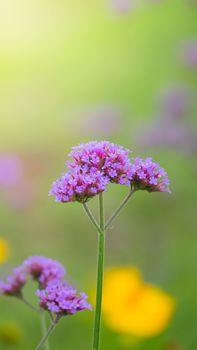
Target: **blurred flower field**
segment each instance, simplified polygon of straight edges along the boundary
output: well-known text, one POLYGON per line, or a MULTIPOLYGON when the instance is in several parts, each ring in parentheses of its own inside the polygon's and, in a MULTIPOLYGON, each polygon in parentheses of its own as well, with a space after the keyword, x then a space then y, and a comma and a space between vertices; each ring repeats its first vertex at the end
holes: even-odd
MULTIPOLYGON (((137 193, 107 231, 101 350, 193 350, 197 349, 196 252, 197 247, 196 224, 196 153, 197 149, 196 106, 197 31, 196 20, 197 5, 195 1, 185 0, 105 0, 93 2, 89 0, 73 1, 38 0, 25 2, 21 0, 0 0, 0 9, 0 217, 0 280, 4 280, 11 270, 29 256, 42 255, 60 261, 66 270, 66 279, 78 290, 82 290, 91 297, 95 288, 96 255, 97 235, 84 215, 80 203, 57 204, 48 194, 53 182, 61 173, 71 147, 82 142, 105 139, 131 149, 133 157, 151 157, 167 170, 172 193, 137 193)), ((15 349, 26 350, 34 349, 42 335, 38 317, 16 299, 1 295, 0 300, 0 349, 5 350, 15 349)), ((51 349, 91 350, 92 336, 93 312, 84 312, 63 320, 50 338, 51 349)), ((104 194, 108 217, 127 193, 125 186, 111 184, 104 194)), ((36 304, 35 285, 31 281, 24 289, 31 303, 36 304)), ((89 204, 93 213, 97 211, 97 199, 93 198, 89 204)))

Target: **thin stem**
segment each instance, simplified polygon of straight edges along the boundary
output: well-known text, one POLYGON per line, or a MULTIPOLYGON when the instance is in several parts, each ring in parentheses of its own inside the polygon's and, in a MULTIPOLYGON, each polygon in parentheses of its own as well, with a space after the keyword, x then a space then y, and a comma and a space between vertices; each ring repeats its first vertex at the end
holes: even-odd
POLYGON ((103 233, 104 231, 105 224, 104 211, 104 204, 103 193, 100 193, 99 196, 99 218, 100 228, 102 231, 103 233))
POLYGON ((30 310, 36 311, 34 312, 40 313, 40 310, 39 309, 35 307, 29 302, 21 295, 19 298, 24 304, 30 308, 32 309, 30 310))
POLYGON ((97 231, 101 233, 102 231, 100 227, 96 221, 94 217, 86 203, 83 203, 83 206, 85 211, 93 225, 96 227, 97 231))
POLYGON ((53 312, 49 311, 49 314, 51 322, 54 322, 54 318, 52 313, 53 312))
POLYGON ((58 321, 59 321, 60 317, 61 316, 56 316, 56 317, 53 323, 51 324, 46 333, 43 337, 38 345, 35 349, 36 350, 41 350, 45 344, 51 334, 55 328, 58 321))
POLYGON ((131 189, 131 190, 124 199, 121 203, 119 207, 115 210, 111 216, 107 221, 105 226, 105 230, 110 226, 112 222, 116 217, 122 209, 126 204, 135 191, 135 189, 131 189))
POLYGON ((105 234, 104 229, 105 224, 104 219, 104 208, 103 197, 102 192, 99 196, 99 200, 100 226, 98 241, 98 247, 97 268, 97 280, 96 301, 96 305, 94 322, 93 341, 93 350, 99 350, 100 334, 101 318, 102 296, 103 277, 104 259, 105 234))
MULTIPOLYGON (((41 311, 40 314, 40 319, 42 332, 42 336, 44 336, 46 334, 47 330, 46 320, 44 311, 41 311)), ((50 350, 49 341, 47 338, 45 345, 45 350, 50 350)))

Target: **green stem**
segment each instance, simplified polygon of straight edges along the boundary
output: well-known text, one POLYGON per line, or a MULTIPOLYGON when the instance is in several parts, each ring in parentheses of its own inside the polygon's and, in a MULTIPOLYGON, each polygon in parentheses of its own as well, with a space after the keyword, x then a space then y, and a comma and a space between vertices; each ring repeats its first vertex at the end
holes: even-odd
POLYGON ((83 203, 83 207, 86 213, 90 220, 97 230, 98 232, 102 233, 102 231, 100 227, 96 221, 87 204, 85 203, 83 203))
POLYGON ((22 296, 24 295, 20 295, 19 300, 21 301, 32 310, 38 313, 40 313, 40 310, 39 309, 35 307, 22 296))
POLYGON ((102 296, 103 277, 104 259, 105 234, 104 229, 105 225, 104 218, 104 208, 103 197, 102 192, 99 196, 99 203, 100 223, 100 227, 98 241, 98 247, 97 268, 97 278, 96 299, 96 305, 94 322, 93 339, 93 350, 99 350, 100 333, 101 319, 102 296))
POLYGON ((35 349, 36 350, 41 350, 45 344, 51 334, 55 328, 58 321, 59 321, 60 317, 61 316, 56 316, 56 317, 53 323, 51 324, 46 333, 43 337, 38 345, 35 349))
POLYGON ((124 199, 121 203, 119 207, 118 207, 107 221, 105 227, 105 231, 110 226, 112 222, 123 208, 126 205, 128 201, 135 191, 135 189, 131 189, 131 190, 124 199))
MULTIPOLYGON (((42 332, 42 336, 44 336, 46 334, 47 330, 46 320, 44 311, 41 311, 40 314, 40 320, 42 332)), ((49 341, 47 338, 45 345, 45 350, 50 350, 49 341)))

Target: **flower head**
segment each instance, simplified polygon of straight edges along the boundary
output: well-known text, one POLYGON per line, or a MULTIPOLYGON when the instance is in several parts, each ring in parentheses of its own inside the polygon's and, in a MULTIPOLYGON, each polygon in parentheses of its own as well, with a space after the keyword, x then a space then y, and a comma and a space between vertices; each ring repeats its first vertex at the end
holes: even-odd
POLYGON ((106 271, 105 276, 105 280, 103 294, 103 307, 104 319, 110 328, 116 331, 141 337, 145 337, 157 335, 165 329, 169 323, 174 311, 175 303, 174 298, 163 291, 159 287, 145 283, 138 269, 129 266, 127 267, 114 267, 106 271))
POLYGON ((87 301, 87 297, 85 293, 78 294, 76 290, 71 286, 64 282, 59 282, 55 283, 51 283, 43 290, 38 290, 36 293, 37 297, 38 295, 40 307, 44 309, 54 313, 61 316, 74 314, 78 311, 82 311, 87 309, 91 309, 90 305, 87 301))
POLYGON ((17 297, 21 296, 21 292, 26 282, 26 278, 27 278, 26 274, 21 267, 19 267, 15 269, 13 275, 9 276, 5 282, 0 281, 0 294, 11 296, 17 296, 17 297))
POLYGON ((65 270, 63 266, 58 262, 54 260, 41 256, 32 256, 23 262, 23 268, 26 273, 30 275, 33 279, 38 281, 40 286, 40 288, 45 288, 49 282, 60 280, 64 277, 65 273, 65 270))
POLYGON ((76 168, 83 171, 84 167, 87 173, 92 170, 97 170, 101 172, 104 176, 108 178, 110 182, 121 184, 129 184, 130 170, 129 150, 126 150, 121 146, 111 143, 107 141, 102 141, 98 142, 96 141, 92 141, 85 144, 81 144, 73 148, 72 152, 69 154, 73 161, 69 161, 68 164, 69 168, 74 169, 76 168))
POLYGON ((58 180, 53 183, 52 188, 49 193, 51 195, 55 195, 56 201, 61 202, 74 202, 72 201, 84 202, 96 195, 104 191, 109 181, 101 172, 95 169, 90 169, 88 173, 85 166, 80 167, 76 165, 72 172, 68 172, 62 175, 58 180))
POLYGON ((61 176, 58 180, 53 183, 52 188, 49 193, 49 195, 54 195, 56 200, 63 203, 76 201, 84 203, 96 195, 104 191, 109 183, 113 183, 125 185, 134 185, 136 189, 146 190, 150 192, 158 191, 161 192, 170 192, 168 185, 169 184, 167 175, 158 163, 153 163, 151 157, 144 160, 140 158, 134 158, 132 165, 129 156, 129 150, 124 149, 123 147, 106 141, 91 141, 91 142, 79 144, 80 145, 74 147, 69 155, 72 160, 67 161, 68 171, 61 176))
POLYGON ((143 158, 135 158, 134 157, 133 162, 131 169, 131 182, 135 187, 137 189, 146 190, 150 192, 170 192, 169 185, 169 181, 166 173, 164 169, 160 167, 161 166, 157 163, 153 163, 152 158, 141 159, 143 158))

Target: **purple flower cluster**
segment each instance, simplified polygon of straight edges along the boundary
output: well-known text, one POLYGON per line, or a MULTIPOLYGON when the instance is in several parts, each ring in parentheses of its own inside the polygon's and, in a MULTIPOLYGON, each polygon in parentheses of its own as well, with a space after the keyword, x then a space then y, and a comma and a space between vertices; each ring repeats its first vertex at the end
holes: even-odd
POLYGON ((160 167, 161 166, 157 163, 153 163, 152 158, 140 159, 142 158, 135 158, 133 159, 132 170, 132 176, 131 181, 136 189, 146 190, 150 192, 170 192, 169 185, 169 181, 166 173, 164 169, 160 167))
POLYGON ((137 189, 145 189, 152 192, 154 191, 169 192, 167 175, 161 167, 157 164, 152 162, 150 158, 144 160, 136 158, 131 161, 129 157, 129 151, 118 145, 105 141, 95 142, 97 141, 92 141, 85 144, 81 144, 73 148, 69 155, 72 159, 67 162, 68 171, 61 176, 58 180, 54 182, 50 191, 49 194, 55 196, 56 201, 64 203, 77 201, 83 203, 84 203, 94 196, 104 191, 109 183, 111 183, 133 186, 137 189))
POLYGON ((50 283, 44 290, 38 290, 36 293, 39 299, 39 303, 40 307, 44 309, 57 315, 73 315, 78 311, 82 311, 88 309, 92 309, 90 304, 87 301, 87 297, 85 293, 78 294, 76 290, 65 282, 58 282, 54 283, 50 283))
POLYGON ((130 181, 130 176, 131 166, 129 156, 129 150, 126 150, 121 146, 105 141, 98 142, 94 141, 88 143, 79 145, 73 148, 70 154, 71 160, 67 162, 68 168, 68 172, 64 173, 58 180, 53 183, 52 188, 49 193, 50 195, 54 195, 57 202, 71 202, 76 201, 81 202, 85 202, 94 196, 104 191, 110 182, 118 184, 129 185, 130 181))
POLYGON ((18 268, 14 269, 13 274, 7 278, 6 282, 0 282, 0 294, 8 295, 13 296, 20 296, 22 292, 22 288, 23 288, 27 281, 28 275, 39 283, 40 288, 45 288, 49 282, 55 282, 61 280, 65 274, 64 267, 58 262, 48 258, 40 256, 32 256, 23 262, 18 268))
POLYGON ((42 256, 32 256, 23 262, 22 265, 15 269, 13 275, 7 278, 6 282, 0 282, 0 294, 10 296, 14 296, 19 298, 23 298, 22 289, 26 283, 28 276, 37 281, 40 289, 36 293, 39 299, 39 303, 40 307, 57 315, 70 315, 76 313, 77 311, 81 311, 92 308, 87 301, 87 296, 83 293, 77 294, 76 290, 65 282, 61 281, 65 274, 65 269, 59 262, 42 256))
POLYGON ((21 291, 24 286, 26 283, 27 278, 26 277, 26 273, 20 268, 22 267, 19 267, 15 269, 14 268, 13 275, 8 277, 5 282, 0 281, 0 294, 3 294, 9 296, 13 296, 20 297, 21 295, 21 291))
POLYGON ((81 144, 73 148, 73 149, 69 156, 73 158, 73 161, 67 163, 69 167, 75 169, 77 165, 81 170, 85 167, 88 173, 92 169, 99 171, 109 180, 107 181, 119 184, 129 184, 130 168, 129 150, 126 150, 121 146, 111 143, 107 141, 101 141, 99 142, 93 141, 86 144, 81 144))
POLYGON ((85 202, 92 197, 104 191, 108 183, 108 179, 99 171, 92 169, 88 172, 84 167, 80 169, 77 166, 73 171, 63 174, 58 180, 53 183, 52 188, 49 194, 55 195, 56 201, 65 203, 66 202, 71 202, 76 201, 81 202, 85 202))
POLYGON ((23 268, 26 273, 31 276, 34 280, 38 281, 40 288, 45 288, 48 284, 50 282, 54 282, 63 278, 65 274, 65 270, 63 266, 58 262, 54 260, 41 256, 32 256, 23 262, 23 268))

